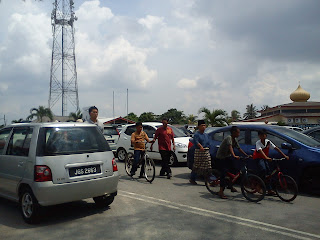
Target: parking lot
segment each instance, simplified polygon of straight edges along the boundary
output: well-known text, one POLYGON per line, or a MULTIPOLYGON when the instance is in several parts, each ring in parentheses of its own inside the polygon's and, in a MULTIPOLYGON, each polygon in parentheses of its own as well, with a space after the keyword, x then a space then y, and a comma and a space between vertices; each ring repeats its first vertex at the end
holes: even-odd
MULTIPOLYGON (((275 197, 267 197, 259 203, 251 203, 244 199, 240 192, 236 193, 226 192, 230 199, 223 200, 209 193, 200 179, 198 186, 188 184, 189 168, 181 167, 173 167, 173 177, 170 181, 164 177, 157 176, 152 184, 147 183, 145 179, 131 178, 125 174, 123 162, 118 162, 118 167, 121 175, 119 183, 118 195, 110 207, 102 210, 96 207, 92 199, 47 208, 47 214, 40 224, 34 225, 28 225, 21 219, 17 204, 0 198, 0 239, 65 239, 210 239, 214 238, 225 239, 320 239, 320 231, 319 226, 320 212, 319 208, 320 198, 316 196, 299 195, 296 200, 291 203, 286 203, 275 197)), ((159 163, 156 167, 157 175, 160 169, 159 163)))

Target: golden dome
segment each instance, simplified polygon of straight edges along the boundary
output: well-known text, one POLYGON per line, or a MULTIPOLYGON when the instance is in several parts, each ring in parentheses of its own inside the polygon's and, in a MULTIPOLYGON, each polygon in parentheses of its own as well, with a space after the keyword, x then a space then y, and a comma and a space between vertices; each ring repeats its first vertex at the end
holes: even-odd
POLYGON ((303 89, 300 85, 300 83, 298 87, 294 92, 293 91, 290 95, 290 99, 294 102, 307 102, 307 101, 310 97, 310 93, 309 93, 303 89))

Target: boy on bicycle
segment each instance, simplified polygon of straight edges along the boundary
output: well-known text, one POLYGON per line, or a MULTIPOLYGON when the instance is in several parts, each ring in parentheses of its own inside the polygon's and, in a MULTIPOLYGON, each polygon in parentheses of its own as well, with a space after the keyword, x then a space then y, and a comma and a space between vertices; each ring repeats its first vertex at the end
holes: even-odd
MULTIPOLYGON (((287 160, 290 158, 286 155, 276 146, 269 140, 267 138, 267 131, 264 129, 260 131, 258 131, 258 135, 260 139, 256 143, 256 148, 253 154, 253 159, 257 159, 257 165, 259 173, 257 174, 264 179, 265 179, 266 175, 270 173, 270 169, 269 165, 267 161, 272 161, 272 160, 269 156, 269 151, 270 149, 274 149, 277 151, 287 160)), ((267 195, 275 195, 275 192, 271 190, 271 185, 267 183, 267 195)))
MULTIPOLYGON (((151 141, 150 141, 147 135, 142 129, 142 124, 141 122, 137 122, 136 125, 136 130, 131 136, 131 143, 134 148, 134 160, 133 165, 131 171, 131 176, 135 175, 136 169, 137 171, 137 166, 139 162, 140 158, 142 158, 145 152, 145 141, 149 142, 153 142, 151 141)), ((142 165, 141 167, 140 174, 139 178, 143 178, 144 170, 144 161, 142 161, 142 165)))
MULTIPOLYGON (((237 148, 241 153, 247 157, 251 157, 248 155, 241 149, 237 139, 240 135, 240 129, 236 126, 232 126, 230 130, 230 135, 225 138, 221 143, 216 155, 220 172, 220 190, 218 194, 220 198, 224 199, 228 199, 227 198, 224 194, 224 190, 227 184, 225 178, 229 169, 232 168, 232 157, 238 160, 240 157, 235 155, 234 148, 237 148)), ((231 185, 229 186, 232 192, 237 192, 237 190, 231 185)))

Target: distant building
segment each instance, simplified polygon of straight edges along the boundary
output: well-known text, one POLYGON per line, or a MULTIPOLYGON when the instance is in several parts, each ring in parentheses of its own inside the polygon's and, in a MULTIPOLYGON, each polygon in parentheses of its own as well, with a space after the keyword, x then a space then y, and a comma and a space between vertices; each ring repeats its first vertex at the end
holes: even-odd
POLYGON ((299 85, 295 91, 291 93, 290 98, 293 102, 291 103, 280 105, 274 107, 268 108, 264 110, 259 112, 262 116, 252 119, 245 120, 242 122, 282 122, 289 126, 305 128, 317 126, 320 126, 320 102, 314 102, 308 101, 310 97, 310 93, 306 91, 299 85))

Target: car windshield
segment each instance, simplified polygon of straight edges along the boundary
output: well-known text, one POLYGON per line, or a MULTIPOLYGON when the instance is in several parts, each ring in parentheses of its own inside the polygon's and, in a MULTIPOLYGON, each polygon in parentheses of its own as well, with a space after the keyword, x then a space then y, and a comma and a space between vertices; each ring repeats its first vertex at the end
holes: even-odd
POLYGON ((294 139, 308 146, 314 147, 318 147, 320 146, 320 142, 300 132, 285 128, 280 128, 280 127, 276 129, 277 131, 294 139))
MULTIPOLYGON (((171 125, 169 125, 172 129, 174 133, 174 138, 181 137, 187 137, 187 135, 181 130, 171 125)), ((156 128, 158 128, 162 126, 163 125, 160 125, 156 126, 156 128)))
POLYGON ((96 152, 100 152, 109 151, 110 149, 108 144, 103 136, 99 131, 97 127, 46 127, 40 129, 38 144, 37 155, 40 156, 71 154, 89 153, 96 152))
POLYGON ((103 133, 105 135, 111 136, 112 135, 118 135, 118 132, 116 128, 110 127, 105 127, 103 133))

